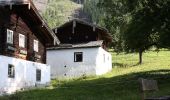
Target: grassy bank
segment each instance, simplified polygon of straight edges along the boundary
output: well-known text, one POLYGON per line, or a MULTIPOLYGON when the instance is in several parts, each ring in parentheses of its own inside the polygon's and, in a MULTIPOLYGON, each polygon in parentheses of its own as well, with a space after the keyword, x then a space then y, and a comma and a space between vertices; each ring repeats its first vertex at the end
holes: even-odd
POLYGON ((143 56, 143 64, 141 65, 136 65, 138 61, 138 54, 122 54, 124 53, 117 55, 116 53, 112 53, 113 57, 113 68, 112 72, 109 73, 101 76, 93 77, 85 77, 83 78, 66 81, 61 81, 53 80, 52 82, 52 86, 46 89, 33 90, 15 94, 10 96, 0 97, 0 100, 139 100, 140 98, 140 94, 138 78, 150 78, 158 80, 159 90, 160 91, 153 95, 157 95, 155 96, 164 95, 170 95, 170 84, 169 86, 170 80, 170 51, 161 51, 157 53, 158 52, 148 51, 150 52, 145 52, 143 56))

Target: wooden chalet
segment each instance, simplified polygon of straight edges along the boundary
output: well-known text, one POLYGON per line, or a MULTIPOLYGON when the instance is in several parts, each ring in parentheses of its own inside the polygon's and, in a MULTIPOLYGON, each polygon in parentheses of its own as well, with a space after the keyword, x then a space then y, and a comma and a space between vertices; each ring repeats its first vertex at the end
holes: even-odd
POLYGON ((0 55, 1 55, 18 58, 36 62, 46 63, 46 47, 50 44, 55 44, 55 45, 59 43, 59 41, 53 32, 42 18, 35 7, 31 0, 3 0, 1 1, 0 2, 0 55))
POLYGON ((50 76, 50 66, 46 64, 46 47, 52 44, 55 45, 59 44, 59 40, 58 39, 54 33, 48 26, 44 20, 42 18, 35 7, 32 1, 30 0, 0 0, 0 95, 8 93, 12 93, 16 91, 17 90, 25 90, 23 89, 42 85, 40 86, 48 85, 50 82, 51 77, 50 76))
POLYGON ((105 28, 100 27, 96 25, 92 24, 89 23, 78 19, 74 19, 70 21, 57 28, 53 29, 53 31, 54 31, 56 35, 59 39, 62 45, 63 44, 74 44, 72 45, 77 44, 86 43, 92 41, 98 41, 103 40, 103 46, 102 46, 105 50, 108 46, 110 42, 111 44, 112 40, 112 37, 105 28))

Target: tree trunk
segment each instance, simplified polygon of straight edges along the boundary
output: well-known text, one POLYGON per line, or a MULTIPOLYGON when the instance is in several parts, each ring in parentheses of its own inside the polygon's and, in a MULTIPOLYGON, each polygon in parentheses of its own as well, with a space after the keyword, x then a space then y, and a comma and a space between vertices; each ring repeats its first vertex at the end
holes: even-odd
POLYGON ((142 55, 143 51, 141 50, 139 50, 139 64, 142 64, 142 55))

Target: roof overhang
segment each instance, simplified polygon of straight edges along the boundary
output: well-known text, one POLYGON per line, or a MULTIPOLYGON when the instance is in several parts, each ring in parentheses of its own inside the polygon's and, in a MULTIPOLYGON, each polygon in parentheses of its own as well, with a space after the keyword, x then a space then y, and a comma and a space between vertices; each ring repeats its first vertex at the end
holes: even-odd
POLYGON ((69 49, 82 48, 88 48, 101 47, 103 43, 102 39, 101 41, 92 41, 84 43, 74 44, 60 44, 60 45, 47 48, 47 50, 56 50, 65 49, 69 49))

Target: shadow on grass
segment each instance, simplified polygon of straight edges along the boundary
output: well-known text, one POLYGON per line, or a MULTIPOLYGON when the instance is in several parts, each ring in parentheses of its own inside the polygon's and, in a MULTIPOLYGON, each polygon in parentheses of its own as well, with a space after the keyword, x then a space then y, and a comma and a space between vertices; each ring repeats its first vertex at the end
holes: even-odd
POLYGON ((12 95, 8 97, 0 97, 0 100, 140 100, 140 94, 138 78, 156 79, 158 81, 158 85, 160 90, 156 95, 156 96, 163 95, 170 95, 170 85, 169 87, 170 79, 170 70, 154 70, 156 71, 152 71, 144 72, 134 73, 107 78, 102 78, 91 80, 86 79, 70 81, 68 82, 64 82, 58 86, 57 84, 53 85, 57 88, 51 89, 43 89, 28 91, 23 92, 12 95), (11 99, 12 96, 16 98, 12 99, 14 98, 11 99))
POLYGON ((140 65, 139 63, 131 65, 120 63, 112 63, 113 68, 118 67, 120 68, 133 67, 140 65))
POLYGON ((119 63, 112 63, 112 66, 115 67, 120 67, 124 68, 128 66, 127 64, 119 63))

